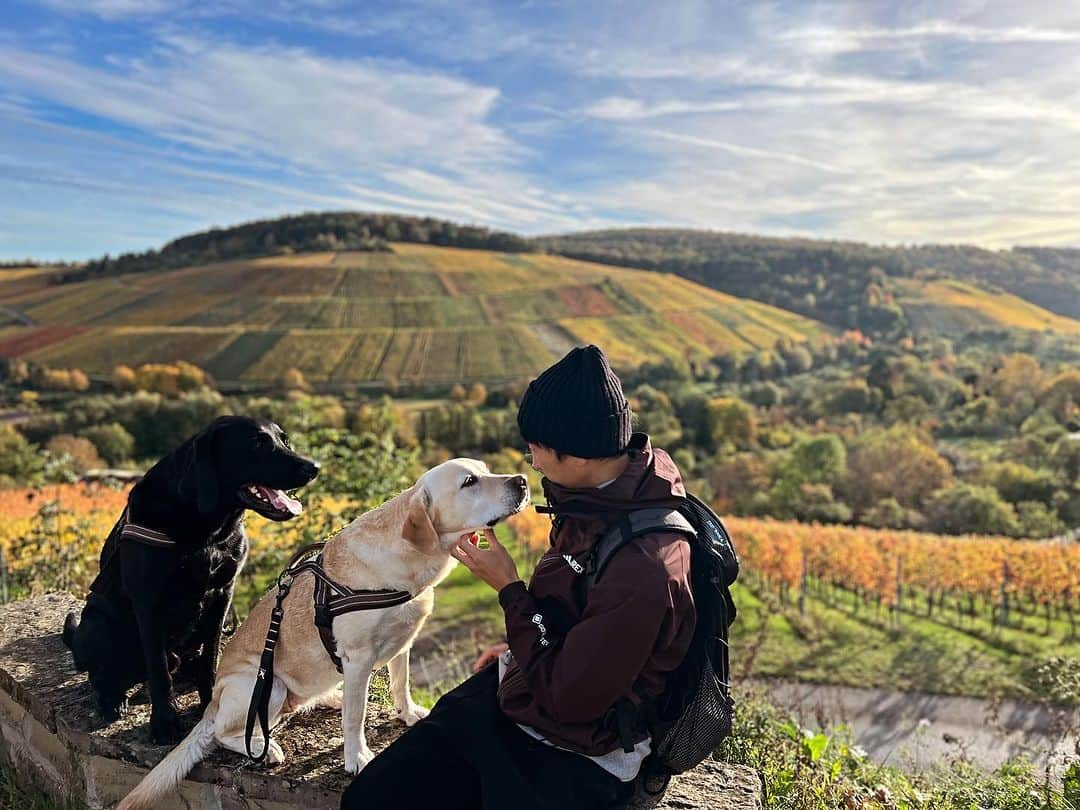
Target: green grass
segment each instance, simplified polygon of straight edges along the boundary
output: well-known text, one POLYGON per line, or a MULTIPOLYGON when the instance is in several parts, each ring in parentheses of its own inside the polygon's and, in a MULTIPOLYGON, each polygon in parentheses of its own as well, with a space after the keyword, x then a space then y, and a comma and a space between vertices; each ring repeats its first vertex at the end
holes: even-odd
POLYGON ((784 605, 768 591, 756 592, 744 584, 733 591, 740 612, 732 631, 733 672, 742 677, 779 677, 860 687, 874 686, 902 690, 992 698, 997 697, 1080 702, 1080 693, 1069 684, 1062 686, 1038 671, 1039 666, 1051 667, 1053 657, 1080 659, 1080 641, 1068 638, 1068 623, 1052 622, 1050 634, 1043 634, 1045 623, 1041 618, 1026 617, 1026 629, 996 628, 984 616, 957 618, 955 611, 939 612, 931 618, 903 613, 899 626, 894 626, 887 611, 861 605, 857 611, 846 593, 834 606, 815 596, 807 599, 805 617, 794 604, 784 605))
POLYGON ((19 781, 14 765, 5 759, 0 758, 0 810, 77 810, 81 805, 68 801, 58 802, 35 786, 19 781))

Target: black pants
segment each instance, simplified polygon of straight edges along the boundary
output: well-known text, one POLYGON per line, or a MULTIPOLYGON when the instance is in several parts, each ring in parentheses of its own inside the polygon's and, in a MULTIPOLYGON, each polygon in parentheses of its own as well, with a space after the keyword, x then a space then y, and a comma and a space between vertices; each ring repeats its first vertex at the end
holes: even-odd
POLYGON ((410 729, 366 766, 343 795, 341 810, 382 810, 431 806, 446 810, 548 810, 596 810, 621 807, 632 791, 632 783, 623 783, 584 757, 553 748, 528 736, 502 714, 496 701, 497 671, 493 664, 441 698, 427 717, 410 729))

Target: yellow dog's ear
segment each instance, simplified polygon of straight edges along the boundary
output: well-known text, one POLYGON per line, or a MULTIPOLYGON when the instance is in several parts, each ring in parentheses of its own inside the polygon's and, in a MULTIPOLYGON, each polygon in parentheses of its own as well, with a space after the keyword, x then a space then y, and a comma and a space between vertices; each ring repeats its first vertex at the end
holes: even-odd
POLYGON ((431 495, 422 487, 418 487, 411 497, 409 503, 409 510, 402 531, 402 537, 425 553, 431 553, 435 551, 438 545, 438 533, 433 523, 430 512, 431 504, 431 495))

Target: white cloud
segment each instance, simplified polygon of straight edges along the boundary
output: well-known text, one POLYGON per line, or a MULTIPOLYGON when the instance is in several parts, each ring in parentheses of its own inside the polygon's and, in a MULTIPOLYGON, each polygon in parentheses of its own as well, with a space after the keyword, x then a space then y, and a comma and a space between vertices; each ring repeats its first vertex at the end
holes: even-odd
POLYGON ((128 17, 148 17, 186 5, 179 0, 42 0, 43 4, 61 11, 93 14, 107 20, 112 20, 128 17))
MULTIPOLYGON (((304 207, 388 208, 430 214, 531 233, 640 222, 879 241, 968 241, 1002 245, 1014 239, 1080 243, 1080 162, 1075 146, 1080 127, 1080 11, 1008 2, 923 9, 903 4, 849 2, 742 4, 679 2, 660 9, 646 0, 533 6, 455 0, 407 1, 376 13, 332 0, 315 7, 286 0, 189 7, 180 18, 165 0, 48 0, 54 5, 128 17, 158 13, 184 35, 149 31, 138 52, 87 61, 0 35, 0 119, 23 121, 69 107, 113 123, 120 153, 151 136, 161 153, 144 157, 163 206, 192 221, 218 223, 304 207), (290 46, 246 33, 245 45, 191 33, 186 16, 214 17, 215 31, 249 16, 290 46), (341 56, 350 37, 359 52, 399 55, 397 59, 341 56)), ((145 202, 138 176, 124 178, 119 156, 67 162, 32 148, 42 183, 69 177, 83 193, 145 202)), ((0 138, 0 158, 19 154, 19 145, 0 138)))
POLYGON ((506 159, 514 145, 485 120, 498 98, 498 90, 449 77, 372 60, 329 59, 302 49, 243 48, 223 43, 174 38, 164 43, 153 61, 130 61, 122 70, 84 67, 69 60, 7 48, 0 50, 0 78, 6 85, 50 101, 209 150, 268 155, 299 164, 352 173, 394 159, 452 164, 506 159))

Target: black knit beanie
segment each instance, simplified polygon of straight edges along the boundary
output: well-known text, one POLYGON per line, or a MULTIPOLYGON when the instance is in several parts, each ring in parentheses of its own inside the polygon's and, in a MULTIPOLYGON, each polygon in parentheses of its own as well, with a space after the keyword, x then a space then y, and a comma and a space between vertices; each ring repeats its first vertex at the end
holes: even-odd
POLYGON ((617 455, 627 448, 631 433, 631 412, 619 379, 612 370, 601 349, 594 345, 574 348, 563 358, 531 382, 521 400, 517 417, 519 429, 524 439, 580 458, 603 458, 617 455))

